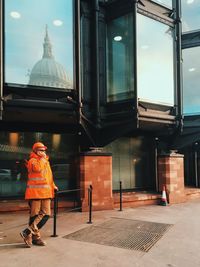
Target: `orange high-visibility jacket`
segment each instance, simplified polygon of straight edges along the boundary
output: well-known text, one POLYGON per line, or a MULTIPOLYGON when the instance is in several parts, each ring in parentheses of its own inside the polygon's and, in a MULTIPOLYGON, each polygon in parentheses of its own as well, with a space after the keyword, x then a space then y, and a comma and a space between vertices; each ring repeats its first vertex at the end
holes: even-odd
POLYGON ((33 152, 32 152, 30 156, 30 158, 27 165, 28 173, 28 178, 26 190, 25 195, 25 199, 40 199, 53 198, 54 196, 54 191, 55 185, 53 181, 53 177, 50 165, 47 156, 46 158, 42 158, 37 155, 33 152))

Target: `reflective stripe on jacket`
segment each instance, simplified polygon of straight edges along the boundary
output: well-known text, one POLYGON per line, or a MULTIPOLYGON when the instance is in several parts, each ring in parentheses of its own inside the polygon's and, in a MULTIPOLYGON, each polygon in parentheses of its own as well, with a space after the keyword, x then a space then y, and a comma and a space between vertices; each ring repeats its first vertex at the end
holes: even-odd
POLYGON ((29 160, 27 165, 28 173, 28 178, 26 190, 25 195, 25 199, 40 199, 53 198, 54 196, 54 189, 55 185, 53 181, 53 177, 50 165, 48 159, 49 158, 42 158, 32 152, 30 156, 30 160, 29 160))

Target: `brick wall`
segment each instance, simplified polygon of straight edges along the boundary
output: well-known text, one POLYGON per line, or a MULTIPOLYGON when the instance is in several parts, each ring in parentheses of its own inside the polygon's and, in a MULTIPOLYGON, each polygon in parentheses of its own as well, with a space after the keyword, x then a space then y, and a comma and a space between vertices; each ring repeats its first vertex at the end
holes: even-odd
POLYGON ((93 210, 101 210, 112 209, 114 208, 112 192, 112 155, 103 153, 90 152, 81 154, 80 159, 80 183, 81 193, 82 211, 88 211, 88 188, 91 184, 93 188, 93 193, 92 197, 93 201, 93 210))
POLYGON ((180 203, 185 201, 184 178, 184 164, 183 155, 174 153, 169 153, 171 154, 162 155, 158 156, 158 173, 159 187, 159 191, 162 192, 163 186, 164 185, 166 186, 166 190, 169 204, 170 203, 180 203))

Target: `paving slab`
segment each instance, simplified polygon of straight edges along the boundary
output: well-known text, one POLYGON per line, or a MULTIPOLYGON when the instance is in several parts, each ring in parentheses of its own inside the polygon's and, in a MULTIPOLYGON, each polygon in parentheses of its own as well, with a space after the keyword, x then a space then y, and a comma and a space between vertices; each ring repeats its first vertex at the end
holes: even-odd
POLYGON ((28 218, 28 212, 0 213, 0 267, 13 267, 18 266, 23 267, 42 266, 77 267, 81 266, 94 267, 99 266, 108 267, 147 267, 163 267, 186 267, 190 266, 195 267, 200 267, 200 200, 194 200, 189 202, 175 205, 161 206, 157 205, 123 209, 121 212, 117 210, 93 212, 92 222, 92 226, 108 225, 115 218, 121 219, 122 225, 119 227, 124 227, 125 233, 127 225, 123 224, 123 220, 143 221, 148 222, 173 225, 163 235, 147 252, 88 242, 64 238, 68 235, 72 234, 82 229, 92 227, 88 222, 88 213, 75 212, 69 213, 63 211, 58 214, 57 223, 57 231, 58 237, 51 237, 53 230, 53 217, 49 220, 42 230, 43 239, 47 242, 47 246, 43 247, 34 246, 30 248, 26 248, 19 234, 19 233, 26 225, 28 218))

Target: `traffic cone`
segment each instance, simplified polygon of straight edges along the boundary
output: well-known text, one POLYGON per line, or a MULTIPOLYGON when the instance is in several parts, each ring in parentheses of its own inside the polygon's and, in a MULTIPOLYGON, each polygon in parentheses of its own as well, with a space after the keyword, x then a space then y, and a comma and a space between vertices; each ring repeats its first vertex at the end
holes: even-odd
POLYGON ((167 199, 165 186, 163 186, 162 196, 160 205, 165 206, 167 206, 168 202, 167 204, 167 199))

